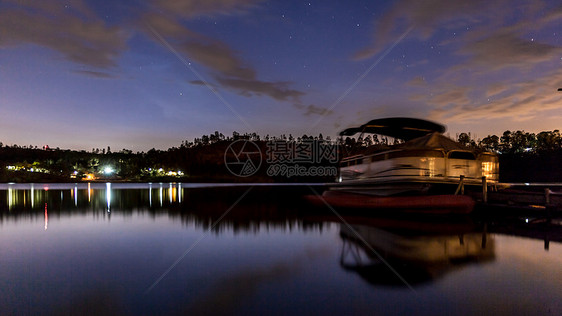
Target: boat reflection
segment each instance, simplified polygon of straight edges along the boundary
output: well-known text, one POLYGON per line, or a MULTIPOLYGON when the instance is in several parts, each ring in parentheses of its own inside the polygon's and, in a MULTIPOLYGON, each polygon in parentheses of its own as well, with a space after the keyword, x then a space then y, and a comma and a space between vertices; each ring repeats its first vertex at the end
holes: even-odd
POLYGON ((463 226, 458 223, 450 223, 444 222, 431 225, 431 229, 423 223, 417 226, 415 221, 402 220, 400 227, 390 228, 387 221, 384 229, 379 226, 364 224, 341 224, 340 231, 340 236, 343 242, 340 260, 340 264, 343 269, 356 273, 369 283, 375 285, 407 286, 430 282, 449 273, 471 264, 493 261, 495 257, 494 248, 494 241, 488 233, 476 231, 470 228, 470 222, 463 226), (456 233, 451 232, 451 225, 457 229, 456 233), (412 228, 405 228, 405 223, 410 223, 412 228))

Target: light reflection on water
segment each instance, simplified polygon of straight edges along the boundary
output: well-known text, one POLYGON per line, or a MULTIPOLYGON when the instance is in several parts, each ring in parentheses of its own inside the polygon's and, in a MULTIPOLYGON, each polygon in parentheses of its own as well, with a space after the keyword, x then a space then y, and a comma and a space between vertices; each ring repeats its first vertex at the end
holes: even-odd
POLYGON ((551 243, 548 252, 544 250, 542 241, 485 232, 470 218, 427 220, 404 218, 380 218, 362 215, 344 215, 345 225, 334 214, 312 211, 297 198, 307 190, 287 188, 256 189, 235 204, 246 188, 190 188, 178 183, 138 184, 133 189, 117 183, 85 184, 68 185, 53 184, 6 187, 0 194, 0 314, 72 313, 125 314, 172 314, 201 313, 263 314, 272 312, 282 314, 392 314, 396 313, 443 314, 512 313, 557 314, 561 311, 562 249, 560 243, 551 243), (177 265, 146 295, 145 291, 177 261, 177 265))
MULTIPOLYGON (((152 208, 152 197, 154 193, 153 184, 137 184, 119 183, 115 184, 109 183, 77 183, 73 184, 0 184, 0 192, 5 191, 7 195, 5 203, 2 203, 2 207, 6 207, 10 210, 15 207, 20 207, 34 209, 38 205, 46 200, 48 191, 52 190, 60 191, 60 202, 63 203, 68 191, 70 195, 66 197, 73 201, 74 207, 82 206, 88 205, 93 202, 95 206, 103 201, 106 205, 106 210, 110 213, 111 206, 112 192, 116 190, 145 190, 148 194, 148 206, 152 208), (42 189, 36 189, 36 185, 42 189), (97 200, 92 202, 92 198, 97 200), (87 195, 87 199, 83 198, 87 195)), ((160 207, 164 207, 164 200, 169 204, 178 203, 182 202, 183 191, 187 188, 200 187, 176 183, 171 183, 167 184, 159 183, 156 189, 160 207)), ((209 187, 209 185, 204 185, 201 187, 209 187)))

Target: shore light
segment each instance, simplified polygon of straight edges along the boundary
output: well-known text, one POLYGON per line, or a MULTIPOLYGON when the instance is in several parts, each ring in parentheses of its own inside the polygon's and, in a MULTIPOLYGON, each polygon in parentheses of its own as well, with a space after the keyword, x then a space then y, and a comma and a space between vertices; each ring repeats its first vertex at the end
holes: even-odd
POLYGON ((114 171, 114 169, 110 166, 105 166, 103 170, 104 174, 109 175, 113 173, 114 171))

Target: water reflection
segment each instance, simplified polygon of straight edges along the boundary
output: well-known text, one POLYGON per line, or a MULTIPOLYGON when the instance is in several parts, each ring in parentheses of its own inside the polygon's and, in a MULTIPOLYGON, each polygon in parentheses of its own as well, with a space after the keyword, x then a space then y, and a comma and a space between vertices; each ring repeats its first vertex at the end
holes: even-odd
POLYGON ((12 206, 16 203, 14 203, 13 194, 13 189, 10 187, 8 190, 8 207, 11 211, 12 206))
POLYGON ((110 213, 111 205, 111 183, 106 183, 106 196, 107 208, 107 212, 110 213))
POLYGON ((282 314, 396 313, 395 306, 400 306, 406 315, 420 310, 426 314, 456 314, 459 306, 467 306, 466 314, 482 314, 501 301, 510 302, 495 309, 506 314, 512 310, 547 312, 559 306, 562 248, 559 243, 551 242, 549 251, 544 251, 542 241, 487 233, 481 224, 470 217, 438 218, 377 217, 372 214, 343 214, 342 218, 330 212, 315 211, 298 199, 311 191, 307 188, 253 188, 242 200, 238 199, 249 188, 191 188, 175 183, 142 184, 130 190, 119 183, 80 183, 67 185, 6 186, 0 195, 0 314, 80 313, 100 309, 100 314, 186 314, 227 309, 235 314, 264 314, 274 310, 282 314), (416 298, 384 263, 388 263, 417 293, 416 298), (147 295, 144 291, 163 275, 162 279, 147 295), (528 294, 537 292, 532 305, 527 305, 528 294))
POLYGON ((73 193, 74 199, 74 203, 76 207, 78 204, 78 192, 77 185, 75 185, 73 193))
POLYGON ((41 203, 37 204, 37 203, 42 201, 45 196, 45 191, 49 190, 45 188, 42 190, 36 190, 35 184, 28 185, 28 189, 23 190, 15 188, 15 184, 12 183, 7 185, 7 189, 4 191, 0 191, 1 192, 5 192, 5 198, 6 200, 2 202, 2 209, 5 205, 8 210, 18 207, 22 207, 26 208, 29 207, 33 209, 37 205, 41 205, 41 203))
MULTIPOLYGON (((187 224, 194 222, 205 229, 220 218, 236 201, 247 188, 243 186, 231 187, 192 188, 188 185, 179 183, 135 184, 111 183, 36 184, 15 184, 0 184, 0 221, 11 219, 42 217, 43 206, 47 206, 50 212, 58 215, 89 212, 102 214, 109 219, 109 215, 115 212, 126 214, 137 212, 146 212, 154 214, 165 214, 173 219, 178 219, 187 224)), ((311 209, 298 197, 311 191, 306 187, 279 187, 275 188, 255 187, 217 227, 216 231, 227 229, 256 231, 261 226, 270 224, 291 226, 292 225, 322 225, 326 222, 341 223, 340 219, 329 212, 330 218, 324 214, 319 218, 312 217, 311 209)), ((544 240, 544 248, 548 250, 551 241, 562 242, 560 232, 562 225, 543 227, 533 230, 537 226, 526 223, 517 227, 510 223, 507 227, 495 221, 491 228, 491 232, 509 233, 544 240)), ((408 221, 403 218, 392 220, 388 218, 376 218, 370 217, 369 222, 371 227, 382 229, 397 228, 408 231, 408 221)), ((423 228, 430 233, 439 224, 432 221, 418 221, 412 225, 418 229, 423 228)), ((448 227, 451 234, 457 234, 459 229, 466 229, 457 221, 440 226, 448 227)))
POLYGON ((160 203, 160 207, 164 206, 163 205, 163 188, 162 183, 160 183, 159 196, 160 203))
POLYGON ((34 200, 35 202, 34 195, 34 184, 31 184, 31 206, 33 209, 34 205, 34 200))
MULTIPOLYGON (((17 189, 15 184, 9 184, 5 190, 0 190, 0 210, 5 209, 29 210, 34 209, 46 201, 55 202, 58 204, 63 203, 65 207, 70 206, 78 207, 91 206, 95 209, 101 204, 105 206, 106 209, 111 210, 112 199, 121 200, 121 192, 131 189, 110 183, 81 183, 77 183, 63 189, 57 188, 57 185, 49 184, 42 185, 44 190, 36 190, 36 184, 18 185, 17 189), (73 203, 73 205, 67 205, 67 199, 73 203), (48 193, 50 187, 51 189, 51 194, 48 193)), ((184 188, 179 184, 175 184, 171 183, 166 186, 161 182, 156 190, 159 201, 160 207, 166 207, 172 204, 182 202, 184 188)), ((155 189, 152 184, 148 184, 146 191, 149 195, 146 197, 142 194, 138 196, 140 204, 146 201, 148 206, 152 208, 152 201, 155 189)), ((137 198, 139 192, 135 192, 132 196, 128 193, 123 195, 137 198)), ((127 200, 124 206, 130 205, 127 200)))
POLYGON ((44 215, 45 223, 45 231, 47 230, 48 226, 48 210, 47 203, 45 203, 45 211, 44 215))
MULTIPOLYGON (((104 216, 109 220, 112 213, 127 214, 142 212, 154 214, 163 214, 172 219, 177 219, 188 225, 195 223, 199 227, 207 229, 223 215, 233 204, 237 206, 224 217, 213 231, 218 232, 233 229, 235 233, 241 231, 257 231, 262 227, 274 226, 295 227, 298 220, 297 215, 306 207, 285 196, 299 196, 304 189, 295 189, 301 193, 293 194, 295 190, 291 188, 273 189, 275 190, 255 188, 251 194, 238 203, 234 203, 248 187, 226 188, 185 188, 179 183, 143 184, 144 188, 131 189, 118 183, 77 183, 60 188, 54 184, 45 185, 43 190, 35 190, 36 185, 18 189, 10 187, 5 191, 0 190, 0 222, 7 220, 17 221, 21 218, 36 218, 41 215, 39 205, 47 205, 50 212, 58 216, 65 215, 92 213, 96 216, 104 216), (29 204, 30 196, 33 203, 29 204)), ((321 227, 322 222, 313 224, 321 227)), ((311 223, 297 225, 305 226, 311 223)))
MULTIPOLYGON (((340 260, 340 264, 345 270, 355 272, 371 284, 407 286, 431 281, 446 274, 469 264, 482 263, 493 260, 495 256, 494 249, 494 240, 488 233, 468 230, 461 230, 453 234, 449 232, 450 224, 443 221, 442 227, 436 226, 434 232, 420 232, 414 229, 382 229, 375 226, 363 225, 351 225, 341 224, 340 231, 340 236, 343 242, 340 260), (443 234, 442 230, 448 231, 443 234)), ((416 222, 411 222, 412 227, 416 227, 416 222)))
POLYGON ((149 206, 152 207, 152 183, 149 183, 149 187, 148 191, 149 195, 149 206))

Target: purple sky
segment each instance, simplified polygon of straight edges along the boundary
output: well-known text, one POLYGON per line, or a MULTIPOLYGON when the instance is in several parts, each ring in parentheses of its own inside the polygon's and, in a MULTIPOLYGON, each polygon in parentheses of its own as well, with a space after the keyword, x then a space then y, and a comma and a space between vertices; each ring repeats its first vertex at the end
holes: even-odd
POLYGON ((562 128, 562 74, 562 6, 559 1, 459 1, 439 0, 417 1, 265 1, 243 0, 57 1, 1 0, 0 6, 0 140, 5 144, 34 145, 89 150, 93 147, 120 149, 146 150, 153 147, 163 149, 217 130, 229 136, 233 131, 275 135, 284 134, 314 134, 335 135, 341 129, 376 118, 402 116, 425 118, 446 124, 450 135, 468 130, 480 138, 509 129, 535 132, 562 128))

